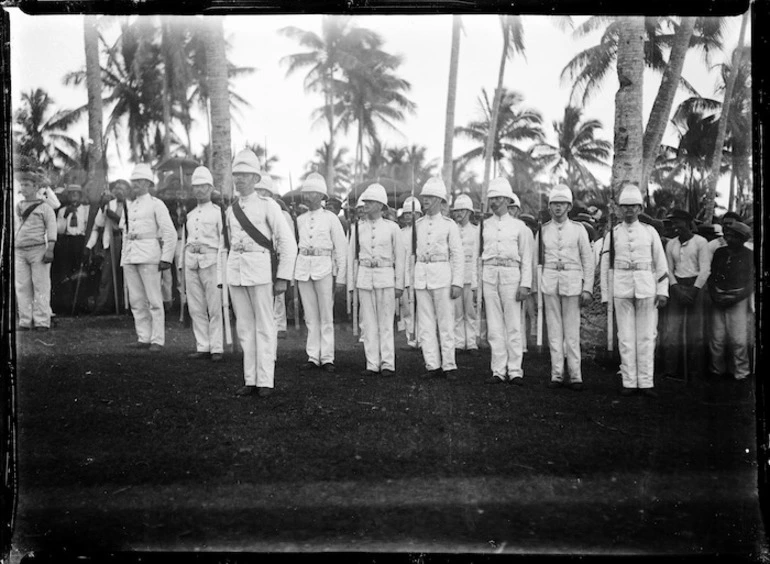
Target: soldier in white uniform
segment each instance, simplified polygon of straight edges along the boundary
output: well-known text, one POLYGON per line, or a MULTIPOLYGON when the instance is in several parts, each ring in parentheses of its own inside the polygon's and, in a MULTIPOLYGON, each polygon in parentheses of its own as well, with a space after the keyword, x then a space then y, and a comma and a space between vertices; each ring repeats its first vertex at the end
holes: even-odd
MULTIPOLYGON (((627 184, 622 188, 618 201, 624 221, 613 228, 615 250, 613 296, 616 316, 623 388, 621 393, 625 396, 633 395, 638 390, 650 397, 655 397, 653 374, 657 316, 655 309, 665 307, 668 299, 668 270, 666 256, 659 236, 654 227, 640 222, 638 218, 643 206, 641 193, 637 185, 627 184)), ((608 301, 608 274, 610 266, 610 234, 607 233, 602 253, 601 270, 602 302, 608 301)))
POLYGON ((301 188, 303 200, 310 210, 297 218, 299 238, 298 253, 294 273, 302 303, 308 333, 306 345, 307 361, 301 366, 301 370, 311 370, 319 368, 329 373, 335 372, 335 342, 333 312, 335 291, 344 291, 346 277, 347 245, 342 225, 335 215, 321 206, 327 195, 326 182, 319 173, 311 173, 306 177, 301 188))
POLYGON ((439 378, 443 374, 449 380, 456 379, 454 316, 453 300, 461 297, 464 280, 464 258, 462 242, 457 224, 441 213, 442 206, 447 200, 447 190, 442 180, 436 176, 428 180, 423 187, 420 198, 425 215, 416 222, 417 254, 413 280, 417 305, 417 324, 418 336, 427 371, 423 378, 439 378))
POLYGON ((559 184, 552 189, 549 196, 549 209, 552 219, 543 225, 534 248, 538 248, 542 236, 544 259, 541 284, 551 359, 551 375, 550 388, 557 388, 563 385, 565 357, 567 362, 570 389, 580 392, 583 388, 581 366, 580 331, 580 307, 589 305, 592 301, 595 263, 587 231, 580 223, 570 220, 567 214, 572 208, 572 191, 565 185, 559 184))
POLYGON ((121 219, 121 227, 124 233, 121 262, 127 287, 138 340, 130 346, 137 348, 146 348, 154 352, 161 351, 165 341, 165 319, 161 288, 161 271, 171 268, 177 237, 176 232, 167 208, 163 202, 148 193, 156 181, 148 164, 141 163, 136 165, 130 178, 132 199, 127 205, 127 211, 121 219))
POLYGON ((394 323, 396 301, 401 297, 404 287, 405 260, 406 254, 397 223, 382 218, 382 210, 387 204, 386 190, 379 184, 371 184, 361 196, 365 219, 358 220, 356 225, 352 226, 351 233, 355 234, 355 229, 360 229, 357 249, 354 235, 350 240, 348 254, 348 289, 358 289, 361 316, 362 334, 366 359, 366 368, 361 375, 370 376, 380 374, 385 377, 395 376, 394 323), (357 279, 353 279, 353 262, 358 261, 357 279))
POLYGON ((187 302, 196 344, 196 352, 189 354, 191 358, 211 360, 217 362, 223 359, 222 278, 222 259, 224 255, 224 241, 221 209, 210 201, 213 188, 213 178, 208 168, 201 166, 194 170, 191 181, 193 194, 197 201, 197 206, 187 214, 185 245, 183 257, 187 302))
POLYGON ((479 252, 479 227, 470 223, 470 217, 474 213, 473 204, 469 196, 461 193, 455 200, 452 210, 452 216, 458 227, 462 241, 464 256, 464 280, 462 296, 454 301, 455 311, 455 348, 459 351, 466 351, 472 356, 479 356, 478 343, 478 327, 477 310, 475 306, 478 283, 477 276, 477 263, 479 252))
POLYGON ((277 334, 274 315, 274 294, 285 293, 294 268, 297 250, 293 236, 282 215, 280 206, 272 199, 255 193, 255 187, 264 174, 260 169, 259 161, 253 152, 245 149, 235 156, 232 170, 235 188, 241 197, 227 210, 225 227, 229 230, 231 247, 226 266, 239 341, 243 354, 244 376, 245 384, 236 395, 247 396, 256 394, 262 397, 270 396, 274 387, 274 374, 277 344, 277 334), (279 256, 274 282, 270 251, 266 245, 270 246, 279 256))
POLYGON ((522 314, 522 303, 529 295, 532 284, 532 273, 534 237, 527 224, 509 214, 509 203, 518 202, 507 179, 499 177, 490 181, 487 196, 493 215, 483 222, 482 274, 483 294, 486 311, 488 336, 491 352, 491 383, 501 383, 507 381, 516 385, 523 385, 522 359, 523 355, 522 314))
POLYGON ((407 351, 415 351, 419 349, 416 336, 415 320, 412 314, 412 301, 415 297, 411 287, 413 276, 411 269, 412 241, 412 230, 413 214, 415 222, 422 215, 421 206, 419 200, 413 196, 409 196, 404 201, 401 209, 404 226, 401 230, 401 240, 404 245, 406 255, 405 278, 406 288, 400 299, 400 314, 407 340, 407 344, 401 348, 407 351))

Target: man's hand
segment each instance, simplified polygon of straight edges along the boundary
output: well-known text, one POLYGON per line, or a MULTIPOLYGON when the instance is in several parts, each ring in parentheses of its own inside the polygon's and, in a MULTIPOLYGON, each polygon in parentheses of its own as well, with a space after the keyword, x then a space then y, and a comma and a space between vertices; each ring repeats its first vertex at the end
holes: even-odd
POLYGON ((452 285, 451 288, 451 299, 456 299, 460 297, 462 293, 462 289, 460 286, 452 285))
POLYGON ((530 293, 530 288, 526 287, 521 287, 517 290, 516 299, 518 301, 524 301, 529 297, 530 293))
POLYGON ((119 222, 120 218, 118 214, 112 210, 107 208, 105 211, 106 214, 109 219, 117 224, 119 222))
POLYGON ((682 292, 680 296, 680 300, 686 305, 691 305, 695 303, 699 290, 699 289, 693 286, 694 287, 683 287, 682 292))
POLYGON ((591 304, 593 300, 593 297, 591 293, 587 291, 583 291, 581 294, 580 299, 580 305, 583 307, 587 306, 591 304))
POLYGON ((87 247, 86 247, 83 252, 83 261, 89 264, 92 262, 93 255, 92 253, 92 249, 87 247))
POLYGON ((48 248, 45 252, 43 257, 42 260, 43 263, 49 263, 53 262, 54 256, 54 252, 52 248, 48 248))
POLYGON ((669 298, 663 295, 657 295, 655 298, 655 307, 659 309, 666 307, 669 298))
POLYGON ((288 281, 284 279, 277 279, 274 285, 274 295, 278 295, 282 294, 286 292, 288 287, 288 281))
POLYGON ((395 289, 395 296, 396 300, 399 300, 401 297, 403 293, 403 290, 401 289, 395 289))
POLYGON ((163 261, 161 260, 159 264, 158 269, 159 271, 163 271, 171 268, 172 265, 171 262, 163 261))

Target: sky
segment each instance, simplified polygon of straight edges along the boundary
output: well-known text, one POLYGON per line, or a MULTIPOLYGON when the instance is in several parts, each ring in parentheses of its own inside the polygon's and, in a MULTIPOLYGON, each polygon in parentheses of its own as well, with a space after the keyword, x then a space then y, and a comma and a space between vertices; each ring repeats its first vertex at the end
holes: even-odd
MULTIPOLYGON (((289 190, 291 178, 295 187, 317 147, 328 138, 325 125, 312 126, 311 113, 324 102, 321 94, 304 92, 302 71, 287 78, 284 57, 304 50, 277 31, 288 25, 320 32, 321 16, 238 16, 224 17, 225 34, 231 45, 228 56, 235 65, 256 67, 256 72, 233 81, 233 89, 252 104, 233 120, 232 139, 235 152, 252 143, 267 145, 269 154, 280 158, 273 170, 282 193, 289 190)), ((427 147, 427 157, 440 167, 442 158, 452 21, 452 15, 386 16, 361 16, 358 24, 375 30, 384 38, 384 50, 404 57, 398 74, 411 83, 410 97, 417 105, 416 112, 399 125, 399 131, 381 130, 385 146, 421 144, 427 147)), ((19 104, 21 93, 40 87, 48 91, 60 109, 76 108, 87 102, 85 86, 75 87, 62 84, 65 73, 84 68, 82 15, 51 16, 29 16, 11 7, 11 86, 12 104, 19 104)), ((506 63, 505 86, 524 95, 524 106, 541 112, 550 143, 557 140, 550 124, 561 118, 569 100, 570 84, 560 79, 561 70, 576 53, 599 42, 600 32, 577 38, 557 25, 556 18, 545 16, 524 16, 525 52, 506 63)), ((455 125, 464 125, 480 116, 478 99, 483 87, 492 95, 497 84, 502 40, 498 16, 463 15, 455 125)), ((699 52, 689 53, 682 74, 702 96, 723 98, 714 92, 719 79, 716 66, 723 61, 723 53, 714 53, 707 63, 699 52)), ((601 89, 584 107, 583 117, 600 120, 605 127, 598 136, 611 141, 614 118, 614 98, 618 85, 616 73, 610 72, 601 89)), ((120 159, 113 148, 108 154, 109 180, 128 176, 133 164, 127 161, 128 152, 126 143, 120 159)), ((648 71, 644 78, 643 115, 646 123, 661 78, 648 71)), ((732 17, 727 24, 724 44, 728 53, 737 45, 741 17, 732 17)), ((207 141, 205 122, 201 119, 193 130, 194 152, 207 141)), ((454 158, 473 147, 468 142, 455 138, 454 158)), ((70 133, 75 138, 88 135, 85 117, 70 133)), ((353 134, 336 142, 356 153, 353 134)), ((677 144, 673 126, 669 126, 663 143, 677 144)), ((606 183, 611 173, 609 168, 595 170, 600 180, 606 183)), ((674 106, 690 96, 680 89, 675 100, 674 106)), ((482 173, 482 162, 475 169, 482 173)), ((577 16, 576 23, 586 18, 577 16)))

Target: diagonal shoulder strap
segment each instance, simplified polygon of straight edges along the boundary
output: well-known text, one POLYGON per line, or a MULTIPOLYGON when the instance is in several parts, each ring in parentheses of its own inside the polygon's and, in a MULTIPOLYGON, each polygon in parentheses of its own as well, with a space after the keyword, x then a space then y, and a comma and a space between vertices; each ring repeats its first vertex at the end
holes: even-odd
POLYGON ((238 201, 235 201, 232 205, 233 212, 235 217, 241 226, 256 243, 265 248, 272 253, 275 251, 271 240, 269 239, 261 232, 254 225, 248 218, 240 206, 238 201))
POLYGON ((38 202, 31 205, 22 212, 21 212, 20 216, 22 220, 22 224, 26 221, 35 209, 42 204, 42 202, 38 202))

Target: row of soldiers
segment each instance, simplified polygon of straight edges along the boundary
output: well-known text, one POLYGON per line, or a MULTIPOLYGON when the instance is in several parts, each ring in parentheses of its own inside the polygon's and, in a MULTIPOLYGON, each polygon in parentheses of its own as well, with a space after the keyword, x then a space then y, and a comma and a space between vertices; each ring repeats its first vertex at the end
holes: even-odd
MULTIPOLYGON (((359 198, 360 218, 351 224, 347 237, 338 216, 323 207, 327 191, 323 177, 311 173, 301 185, 307 211, 297 218, 295 232, 291 218, 272 197, 268 176, 251 150, 237 154, 231 167, 237 197, 228 208, 212 204, 213 180, 205 166, 195 170, 191 185, 198 205, 187 215, 182 244, 184 281, 196 345, 195 357, 221 360, 224 341, 230 340, 229 300, 235 315, 238 340, 243 352, 244 385, 238 394, 268 396, 273 388, 277 343, 276 298, 283 295, 292 279, 300 291, 308 333, 304 370, 335 371, 333 309, 335 292, 349 292, 354 323, 360 322, 366 360, 365 376, 395 375, 394 322, 398 305, 412 346, 421 349, 428 378, 457 378, 456 349, 478 350, 478 321, 483 303, 491 356, 490 382, 523 385, 522 354, 526 340, 522 330, 522 307, 536 290, 540 328, 545 318, 551 359, 551 387, 564 385, 566 360, 569 388, 581 391, 580 308, 591 303, 597 261, 600 267, 602 301, 610 304, 610 319, 617 319, 624 396, 640 391, 654 396, 653 370, 658 308, 666 307, 669 293, 684 296, 692 293, 686 274, 670 264, 656 230, 638 220, 643 205, 637 186, 625 185, 617 198, 623 221, 606 231, 597 255, 585 226, 569 219, 573 196, 568 186, 554 186, 549 197, 550 220, 535 233, 509 210, 521 207, 506 178, 493 179, 486 197, 492 214, 475 226, 468 220, 474 210, 467 196, 459 196, 451 209, 456 221, 445 216, 447 189, 439 178, 430 178, 422 188, 418 202, 412 197, 401 210, 410 221, 402 228, 382 216, 388 205, 384 187, 373 182, 359 198)), ((171 268, 178 237, 166 205, 150 194, 155 181, 149 165, 138 164, 131 175, 130 197, 99 210, 100 233, 123 234, 120 256, 137 336, 136 348, 161 351, 165 341, 161 273, 171 268)), ((34 279, 18 275, 20 262, 39 267, 30 252, 42 251, 39 262, 46 265, 54 232, 47 228, 45 206, 35 205, 33 181, 20 179, 25 201, 18 207, 17 270, 20 328, 46 324, 39 311, 45 296, 38 294, 34 279), (38 230, 42 241, 32 243, 38 230)), ((735 310, 744 311, 752 284, 751 255, 740 250, 750 229, 739 221, 725 226, 725 248, 714 251, 713 265, 731 265, 707 276, 714 307, 724 313, 722 327, 731 325, 735 310), (739 273, 731 266, 741 260, 739 273)), ((723 329, 735 358, 735 377, 746 377, 745 348, 723 329)), ((712 358, 713 371, 724 372, 724 364, 712 358)))

